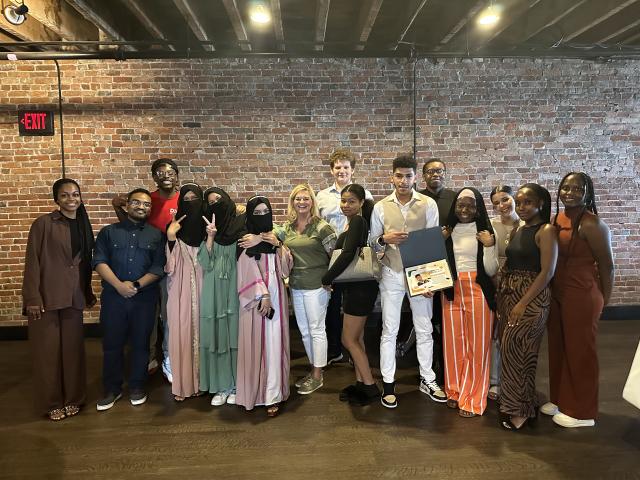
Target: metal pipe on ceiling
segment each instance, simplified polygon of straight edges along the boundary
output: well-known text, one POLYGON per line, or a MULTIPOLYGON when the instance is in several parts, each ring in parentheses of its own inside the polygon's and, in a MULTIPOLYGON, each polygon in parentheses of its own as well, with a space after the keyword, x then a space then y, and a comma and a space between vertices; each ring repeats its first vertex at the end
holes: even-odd
MULTIPOLYGON (((117 60, 121 61, 139 59, 153 60, 158 59, 193 59, 248 58, 393 58, 409 59, 410 55, 398 53, 394 54, 360 54, 353 52, 341 56, 329 53, 320 55, 316 52, 310 53, 284 54, 280 52, 250 53, 227 53, 192 50, 168 51, 157 50, 145 51, 127 51, 119 50, 106 50, 91 52, 46 51, 36 52, 0 52, 0 61, 33 60, 117 60)), ((589 51, 578 54, 574 52, 536 52, 536 55, 510 52, 500 53, 470 55, 465 52, 422 52, 413 57, 421 59, 446 58, 536 58, 601 60, 614 59, 640 59, 640 51, 627 52, 589 51)), ((0 48, 7 48, 6 45, 0 44, 0 48)))

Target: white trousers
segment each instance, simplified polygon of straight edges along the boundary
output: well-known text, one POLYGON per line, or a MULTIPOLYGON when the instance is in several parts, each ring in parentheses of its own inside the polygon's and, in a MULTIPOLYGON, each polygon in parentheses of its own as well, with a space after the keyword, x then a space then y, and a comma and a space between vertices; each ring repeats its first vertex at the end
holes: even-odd
POLYGON ((305 290, 291 289, 293 307, 298 327, 301 333, 305 350, 311 364, 315 367, 324 367, 327 363, 327 353, 328 345, 325 327, 325 317, 330 296, 330 292, 322 288, 311 290, 305 290))
MULTIPOLYGON (((403 273, 394 271, 388 267, 383 265, 380 286, 383 328, 380 343, 380 370, 385 383, 394 382, 396 367, 396 342, 400 323, 402 302, 407 291, 403 273)), ((420 375, 428 382, 435 381, 435 374, 432 368, 433 350, 432 325, 431 321, 433 304, 432 299, 419 296, 409 298, 416 337, 416 347, 419 364, 420 375)))

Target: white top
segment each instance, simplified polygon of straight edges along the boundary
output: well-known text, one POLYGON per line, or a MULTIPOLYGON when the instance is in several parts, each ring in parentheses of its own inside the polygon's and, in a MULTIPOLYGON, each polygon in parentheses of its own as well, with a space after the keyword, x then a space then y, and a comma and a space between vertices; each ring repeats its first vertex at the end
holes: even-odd
MULTIPOLYGON (((453 247, 456 269, 458 273, 477 271, 477 254, 478 242, 476 238, 477 230, 475 222, 469 223, 459 223, 455 226, 451 235, 453 243, 453 247)), ((498 269, 497 251, 496 244, 490 247, 484 247, 483 258, 484 270, 489 277, 495 275, 498 269)))
MULTIPOLYGON (((340 190, 335 183, 333 185, 318 192, 316 196, 317 204, 321 217, 333 227, 338 235, 343 231, 346 225, 346 217, 342 212, 340 208, 341 194, 341 188, 340 190)), ((366 199, 373 200, 373 196, 369 191, 365 189, 365 195, 366 199)))
MULTIPOLYGON (((384 212, 383 203, 386 199, 376 203, 373 209, 370 228, 369 243, 378 251, 382 249, 377 242, 378 237, 384 234, 384 212)), ((439 216, 437 204, 434 200, 427 196, 422 195, 427 200, 426 217, 426 228, 439 226, 439 216)), ((412 198, 404 205, 398 200, 395 192, 387 198, 391 197, 392 201, 398 205, 405 221, 409 211, 417 200, 417 193, 414 189, 412 192, 412 198)), ((407 230, 404 225, 399 225, 397 231, 407 230)), ((395 244, 389 246, 396 248, 395 244)))
MULTIPOLYGON (((510 234, 514 227, 513 225, 504 225, 499 217, 492 217, 491 223, 494 230, 495 240, 498 247, 498 256, 500 267, 506 262, 506 247, 508 246, 510 234)), ((524 225, 524 221, 520 220, 519 223, 520 226, 524 225)))

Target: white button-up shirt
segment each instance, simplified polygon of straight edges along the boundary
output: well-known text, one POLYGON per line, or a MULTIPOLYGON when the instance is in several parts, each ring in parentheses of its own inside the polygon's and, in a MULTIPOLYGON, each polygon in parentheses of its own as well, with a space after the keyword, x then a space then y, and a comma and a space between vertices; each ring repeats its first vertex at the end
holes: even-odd
MULTIPOLYGON (((341 188, 340 190, 335 183, 333 185, 318 192, 316 198, 320 216, 332 226, 333 226, 338 235, 343 232, 346 225, 346 217, 342 212, 340 208, 341 194, 341 188)), ((373 196, 369 191, 365 189, 365 193, 366 199, 373 200, 373 196)))

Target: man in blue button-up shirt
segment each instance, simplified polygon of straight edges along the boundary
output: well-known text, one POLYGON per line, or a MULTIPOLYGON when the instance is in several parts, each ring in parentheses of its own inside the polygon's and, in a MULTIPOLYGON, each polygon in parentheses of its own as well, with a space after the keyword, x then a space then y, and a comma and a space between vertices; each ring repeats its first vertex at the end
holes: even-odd
POLYGON ((108 410, 122 395, 124 347, 128 340, 131 345, 131 360, 129 384, 129 394, 132 405, 140 405, 146 401, 147 364, 149 353, 149 337, 155 322, 156 307, 158 300, 158 280, 164 276, 165 255, 163 234, 157 229, 145 223, 152 207, 150 193, 143 189, 137 189, 128 194, 126 208, 127 218, 117 223, 104 227, 97 236, 92 265, 102 278, 102 287, 100 321, 103 327, 103 380, 105 397, 97 403, 97 410, 108 410))

